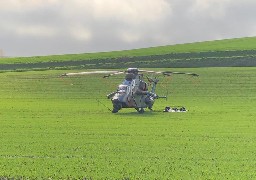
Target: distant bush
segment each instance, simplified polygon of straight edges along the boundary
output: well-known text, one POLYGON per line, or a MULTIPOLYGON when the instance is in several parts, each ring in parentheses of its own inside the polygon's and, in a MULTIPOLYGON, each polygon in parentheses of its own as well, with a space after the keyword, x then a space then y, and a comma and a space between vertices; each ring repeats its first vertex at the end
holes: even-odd
POLYGON ((140 68, 144 67, 149 68, 158 68, 171 67, 175 68, 196 67, 249 67, 256 66, 256 50, 239 50, 235 51, 216 51, 202 52, 180 53, 174 53, 159 55, 140 56, 130 57, 124 56, 126 57, 113 58, 101 59, 79 60, 52 62, 31 63, 13 64, 2 64, 0 67, 0 71, 10 70, 23 71, 23 69, 28 70, 39 70, 43 70, 56 69, 60 70, 77 69, 91 69, 114 68, 119 68, 136 67, 140 68))

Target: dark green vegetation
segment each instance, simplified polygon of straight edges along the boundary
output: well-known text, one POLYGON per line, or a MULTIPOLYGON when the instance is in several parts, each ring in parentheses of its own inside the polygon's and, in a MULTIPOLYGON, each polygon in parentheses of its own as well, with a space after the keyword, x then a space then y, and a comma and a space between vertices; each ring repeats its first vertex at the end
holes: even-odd
POLYGON ((200 74, 199 79, 180 75, 174 76, 170 79, 161 79, 157 92, 161 95, 165 94, 167 88, 171 92, 168 101, 162 100, 157 101, 155 105, 156 112, 146 112, 140 115, 131 109, 125 109, 114 115, 94 99, 98 98, 104 105, 111 106, 105 95, 115 89, 123 77, 104 79, 95 75, 83 77, 59 78, 63 71, 24 72, 0 73, 1 90, 0 122, 1 126, 0 137, 0 176, 4 177, 43 178, 59 178, 126 179, 124 178, 137 179, 256 179, 255 169, 256 163, 256 124, 255 120, 256 92, 256 68, 198 68, 196 69, 167 69, 174 71, 186 71, 200 74), (166 105, 184 105, 190 111, 186 113, 165 113, 161 112, 166 105))
POLYGON ((223 66, 227 67, 234 66, 256 66, 255 55, 256 57, 256 40, 255 36, 250 38, 243 38, 194 43, 166 46, 148 48, 131 50, 109 52, 63 55, 29 57, 17 58, 4 58, 0 59, 0 70, 10 70, 17 69, 15 70, 38 69, 63 69, 106 68, 140 67, 143 63, 143 67, 159 67, 157 68, 166 67, 216 67, 223 66))

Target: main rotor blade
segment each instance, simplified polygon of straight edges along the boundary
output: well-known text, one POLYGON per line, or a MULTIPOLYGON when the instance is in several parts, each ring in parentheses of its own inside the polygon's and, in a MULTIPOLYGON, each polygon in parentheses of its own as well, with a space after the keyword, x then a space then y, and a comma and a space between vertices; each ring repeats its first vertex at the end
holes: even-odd
POLYGON ((168 76, 171 76, 173 74, 182 74, 194 76, 200 76, 197 74, 193 73, 179 72, 165 71, 161 73, 168 76))
POLYGON ((139 72, 152 73, 159 74, 168 75, 166 76, 171 76, 173 74, 184 74, 194 76, 200 76, 197 74, 193 73, 179 72, 165 71, 155 71, 143 70, 139 70, 139 72))
MULTIPOLYGON (((127 72, 128 71, 89 71, 85 72, 69 73, 62 74, 61 76, 77 76, 81 75, 98 74, 107 74, 102 78, 105 78, 115 75, 123 74, 127 72)), ((162 74, 168 76, 170 76, 174 74, 184 74, 194 76, 199 76, 198 74, 192 73, 180 72, 164 71, 157 71, 143 70, 139 70, 139 72, 152 73, 158 74, 162 74)))
POLYGON ((63 76, 77 76, 82 75, 97 74, 106 74, 113 73, 117 73, 120 71, 86 71, 88 72, 83 72, 71 73, 67 73, 60 75, 63 76))
POLYGON ((139 70, 139 72, 152 73, 159 74, 164 73, 159 71, 154 71, 144 70, 139 70))
POLYGON ((106 75, 104 75, 103 78, 107 78, 114 75, 117 75, 125 73, 126 72, 120 71, 119 71, 106 75))

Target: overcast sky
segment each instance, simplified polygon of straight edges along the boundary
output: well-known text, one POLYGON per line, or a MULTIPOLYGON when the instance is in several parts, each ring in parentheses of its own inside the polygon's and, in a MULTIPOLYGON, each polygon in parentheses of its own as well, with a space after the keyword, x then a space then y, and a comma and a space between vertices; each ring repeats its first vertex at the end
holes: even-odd
POLYGON ((256 36, 256 0, 0 0, 0 46, 5 56, 28 56, 58 54, 64 54, 107 51, 130 49, 163 45, 168 45, 211 40, 233 38, 251 36, 256 36))

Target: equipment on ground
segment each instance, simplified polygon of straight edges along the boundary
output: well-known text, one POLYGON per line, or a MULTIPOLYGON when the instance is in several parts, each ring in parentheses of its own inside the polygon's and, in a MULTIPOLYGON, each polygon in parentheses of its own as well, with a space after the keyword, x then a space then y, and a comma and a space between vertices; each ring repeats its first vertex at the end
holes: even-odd
POLYGON ((166 106, 163 112, 187 112, 187 109, 184 107, 174 107, 166 106))

